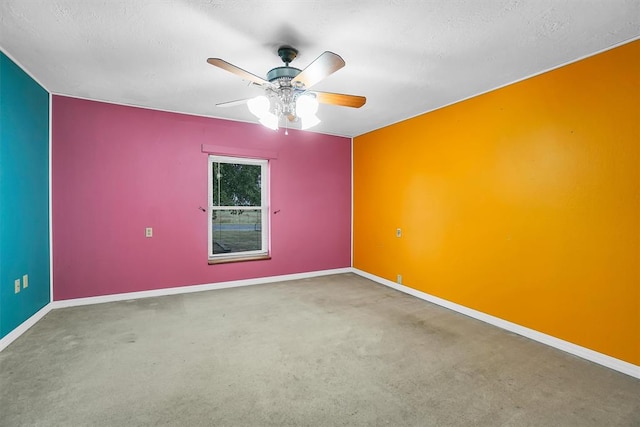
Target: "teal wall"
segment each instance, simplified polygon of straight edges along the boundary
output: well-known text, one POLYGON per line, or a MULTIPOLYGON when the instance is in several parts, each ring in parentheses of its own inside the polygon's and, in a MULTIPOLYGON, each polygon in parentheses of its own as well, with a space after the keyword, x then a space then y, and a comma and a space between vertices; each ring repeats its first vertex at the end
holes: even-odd
POLYGON ((50 299, 49 210, 49 94, 6 56, 0 52, 0 339, 6 335, 48 303, 50 299), (14 293, 14 281, 21 278, 28 273, 28 288, 22 288, 18 294, 14 293))

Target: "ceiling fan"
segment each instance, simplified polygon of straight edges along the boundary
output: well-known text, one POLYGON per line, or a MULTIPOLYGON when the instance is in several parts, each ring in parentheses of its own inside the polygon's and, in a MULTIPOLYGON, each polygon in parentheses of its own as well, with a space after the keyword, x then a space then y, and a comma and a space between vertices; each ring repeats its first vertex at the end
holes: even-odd
POLYGON ((249 109, 259 120, 261 124, 277 131, 282 120, 287 126, 287 121, 294 122, 301 121, 301 129, 307 129, 317 124, 321 121, 316 115, 319 103, 356 108, 359 108, 365 104, 367 98, 360 96, 316 91, 310 90, 313 86, 346 65, 344 61, 339 55, 332 52, 325 51, 303 70, 288 65, 296 58, 298 51, 290 46, 281 46, 278 50, 278 55, 286 65, 271 69, 267 74, 265 79, 242 69, 219 58, 208 58, 207 63, 232 73, 264 89, 264 95, 253 98, 215 104, 219 107, 229 107, 246 103, 249 109))

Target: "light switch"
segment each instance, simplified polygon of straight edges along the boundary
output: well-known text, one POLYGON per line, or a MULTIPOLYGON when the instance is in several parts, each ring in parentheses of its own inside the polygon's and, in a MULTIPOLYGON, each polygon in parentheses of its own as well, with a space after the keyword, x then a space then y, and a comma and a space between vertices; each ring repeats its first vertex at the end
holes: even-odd
POLYGON ((21 288, 20 283, 20 279, 16 279, 14 282, 14 291, 16 294, 19 293, 21 288))
POLYGON ((398 237, 398 238, 402 236, 402 232, 401 228, 397 228, 396 231, 396 237, 398 237))
POLYGON ((28 287, 28 274, 24 274, 22 280, 22 285, 23 289, 28 287))
POLYGON ((152 227, 147 227, 145 230, 145 237, 150 238, 153 236, 153 231, 152 227))

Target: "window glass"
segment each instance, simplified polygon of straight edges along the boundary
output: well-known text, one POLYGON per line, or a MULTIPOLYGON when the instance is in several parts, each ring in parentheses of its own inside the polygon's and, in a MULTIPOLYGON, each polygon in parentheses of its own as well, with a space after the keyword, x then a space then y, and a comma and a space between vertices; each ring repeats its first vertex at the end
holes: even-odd
POLYGON ((209 156, 209 210, 210 214, 209 233, 209 259, 218 259, 267 254, 268 228, 266 223, 268 210, 267 201, 267 160, 247 159, 216 156, 209 156))

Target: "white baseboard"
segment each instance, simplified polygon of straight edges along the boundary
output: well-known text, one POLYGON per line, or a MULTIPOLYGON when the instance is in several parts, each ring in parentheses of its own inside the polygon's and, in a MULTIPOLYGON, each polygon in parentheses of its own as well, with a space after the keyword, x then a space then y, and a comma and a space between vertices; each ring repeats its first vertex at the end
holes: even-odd
POLYGON ((355 268, 348 267, 335 269, 233 281, 170 288, 66 300, 54 301, 48 304, 0 340, 0 351, 3 350, 53 309, 153 297, 255 285, 317 277, 328 275, 348 273, 352 272, 373 281, 421 299, 438 305, 547 345, 620 372, 640 379, 640 366, 635 365, 575 344, 490 315, 396 283, 355 268))
POLYGON ((42 308, 13 330, 2 338, 0 340, 0 351, 4 350, 7 346, 13 342, 47 314, 51 309, 51 304, 49 303, 42 308))
POLYGON ((255 285, 317 277, 327 275, 348 273, 353 271, 350 267, 293 274, 239 280, 206 284, 194 285, 144 291, 108 295, 55 301, 51 303, 53 309, 120 301, 162 296, 181 294, 255 285))
POLYGON ((381 284, 418 298, 452 310, 465 315, 547 345, 620 372, 636 378, 640 378, 640 366, 632 364, 575 344, 496 317, 443 299, 394 282, 354 268, 353 272, 361 276, 381 284))

